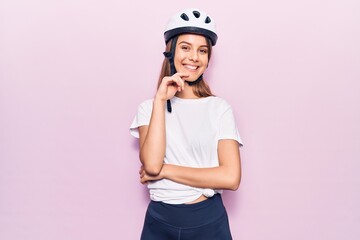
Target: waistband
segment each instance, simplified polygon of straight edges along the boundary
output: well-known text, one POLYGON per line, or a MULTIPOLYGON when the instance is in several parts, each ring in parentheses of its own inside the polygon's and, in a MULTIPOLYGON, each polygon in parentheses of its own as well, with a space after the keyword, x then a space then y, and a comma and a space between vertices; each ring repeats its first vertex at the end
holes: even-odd
POLYGON ((169 204, 161 202, 151 201, 147 209, 147 213, 157 220, 163 223, 176 227, 197 227, 211 223, 221 218, 226 214, 226 210, 223 204, 221 194, 216 194, 212 197, 207 199, 201 202, 192 204, 169 204))

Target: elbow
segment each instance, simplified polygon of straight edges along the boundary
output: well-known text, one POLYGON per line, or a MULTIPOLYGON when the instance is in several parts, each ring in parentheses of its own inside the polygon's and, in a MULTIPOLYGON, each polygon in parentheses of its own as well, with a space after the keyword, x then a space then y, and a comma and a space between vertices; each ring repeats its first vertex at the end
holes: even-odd
POLYGON ((160 174, 162 167, 160 166, 161 167, 155 166, 144 166, 144 170, 145 170, 147 174, 154 176, 156 176, 160 174))
POLYGON ((140 160, 146 173, 150 175, 155 176, 159 175, 162 169, 163 163, 159 161, 152 161, 152 159, 150 159, 144 158, 140 153, 140 160))
POLYGON ((241 173, 241 168, 240 170, 234 171, 229 172, 228 177, 229 190, 235 191, 238 190, 239 186, 240 186, 242 174, 241 173))
POLYGON ((229 187, 229 190, 235 191, 238 190, 239 186, 240 186, 240 182, 236 182, 232 183, 229 187))
POLYGON ((146 173, 150 175, 155 176, 159 175, 162 169, 163 164, 144 164, 143 162, 143 166, 146 173))
POLYGON ((233 177, 228 180, 228 190, 230 190, 234 191, 238 190, 239 186, 240 186, 241 178, 240 176, 236 177, 233 177))

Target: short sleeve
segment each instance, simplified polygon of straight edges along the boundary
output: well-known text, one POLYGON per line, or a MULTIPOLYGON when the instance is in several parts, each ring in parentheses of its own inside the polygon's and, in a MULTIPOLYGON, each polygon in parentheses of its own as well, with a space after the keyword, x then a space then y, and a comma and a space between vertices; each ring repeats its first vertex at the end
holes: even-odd
POLYGON ((223 139, 231 139, 235 140, 240 144, 238 145, 243 146, 243 143, 239 134, 236 124, 233 112, 231 107, 228 107, 225 112, 224 112, 220 118, 219 128, 218 135, 218 140, 223 139))
POLYGON ((149 125, 150 120, 152 111, 152 100, 147 100, 145 101, 139 105, 138 110, 130 127, 130 134, 135 137, 138 138, 139 138, 139 133, 138 129, 140 126, 149 125))

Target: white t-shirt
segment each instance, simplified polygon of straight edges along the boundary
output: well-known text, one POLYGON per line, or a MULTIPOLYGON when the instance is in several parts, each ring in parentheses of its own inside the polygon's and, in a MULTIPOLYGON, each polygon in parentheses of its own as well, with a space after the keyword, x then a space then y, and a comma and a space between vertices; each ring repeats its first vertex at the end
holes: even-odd
MULTIPOLYGON (((171 98, 172 112, 165 111, 166 139, 166 147, 164 163, 199 168, 215 167, 219 165, 218 154, 217 152, 218 140, 223 139, 235 139, 242 147, 242 142, 237 129, 232 109, 230 105, 223 99, 215 96, 196 99, 184 99, 176 97, 171 98)), ((195 188, 166 179, 151 182, 147 185, 150 191, 150 198, 155 201, 160 201, 171 204, 181 204, 195 200, 202 195, 211 195, 211 189, 205 189, 195 188)), ((139 138, 138 126, 149 125, 153 104, 153 99, 145 101, 139 105, 137 114, 132 123, 130 129, 130 133, 135 137, 139 138)), ((215 192, 221 193, 221 190, 215 190, 215 192)))

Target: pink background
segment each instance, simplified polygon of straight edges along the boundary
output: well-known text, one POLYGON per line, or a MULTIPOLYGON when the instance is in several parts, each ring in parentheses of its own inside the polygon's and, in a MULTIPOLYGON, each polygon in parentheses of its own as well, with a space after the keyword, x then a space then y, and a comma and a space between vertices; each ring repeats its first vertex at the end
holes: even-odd
POLYGON ((234 239, 255 240, 301 240, 305 239, 348 240, 360 239, 360 4, 359 0, 245 1, 160 1, 70 0, 60 1, 38 0, 0 0, 0 240, 53 240, 138 239, 148 201, 147 189, 139 183, 138 170, 139 166, 137 142, 127 131, 140 102, 153 96, 164 50, 163 30, 169 16, 181 9, 194 6, 205 10, 217 21, 219 38, 207 76, 214 92, 232 104, 245 146, 242 150, 243 177, 240 189, 236 192, 225 192, 224 198, 230 218, 234 239))

